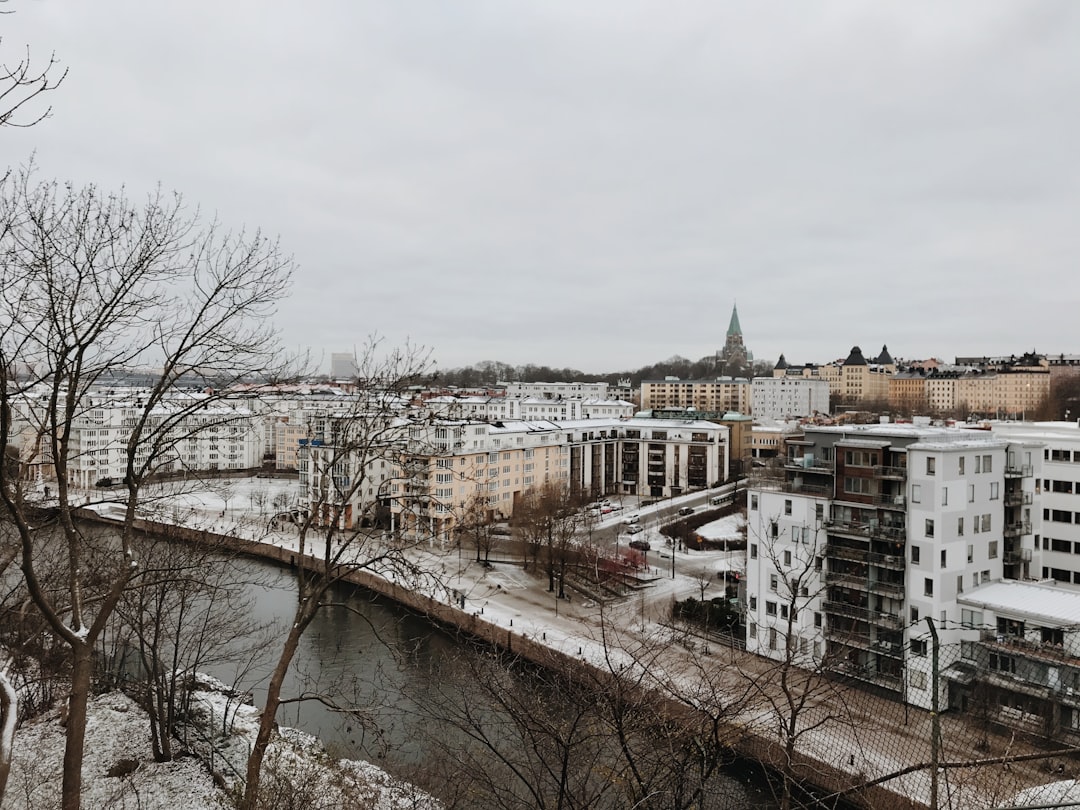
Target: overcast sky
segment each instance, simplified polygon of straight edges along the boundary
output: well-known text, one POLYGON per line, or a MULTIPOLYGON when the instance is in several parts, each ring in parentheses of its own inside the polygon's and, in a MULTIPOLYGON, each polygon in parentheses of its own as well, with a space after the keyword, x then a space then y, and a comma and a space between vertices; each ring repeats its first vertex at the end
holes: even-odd
POLYGON ((6 61, 27 43, 41 60, 53 49, 70 76, 49 98, 54 114, 34 129, 0 131, 4 163, 23 163, 35 149, 42 174, 142 194, 159 182, 229 224, 275 233, 298 264, 294 290, 278 316, 286 343, 323 352, 350 350, 371 333, 428 345, 443 368, 489 359, 607 371, 636 367, 678 354, 696 359, 720 348, 736 299, 747 345, 760 359, 826 362, 859 344, 870 357, 885 343, 897 357, 1080 351, 1080 2, 675 2, 492 2, 318 0, 183 2, 14 0, 0 24, 6 61))

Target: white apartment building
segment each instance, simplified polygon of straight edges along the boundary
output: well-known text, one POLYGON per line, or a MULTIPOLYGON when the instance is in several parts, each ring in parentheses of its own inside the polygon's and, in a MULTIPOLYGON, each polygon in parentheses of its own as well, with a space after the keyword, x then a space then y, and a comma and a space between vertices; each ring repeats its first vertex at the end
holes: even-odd
POLYGON ((829 413, 829 386, 826 381, 796 377, 758 377, 751 380, 751 412, 756 419, 781 420, 829 413))
POLYGON ((605 400, 609 398, 609 384, 605 382, 525 382, 497 381, 497 386, 504 388, 507 397, 516 398, 536 397, 550 399, 576 399, 589 398, 605 400))
POLYGON ((428 399, 423 404, 430 413, 441 418, 509 421, 514 420, 539 421, 548 420, 555 421, 622 418, 632 416, 635 410, 634 405, 628 401, 587 398, 565 399, 561 398, 551 399, 536 397, 497 397, 475 396, 456 397, 447 395, 428 399))
MULTIPOLYGON (((158 431, 161 425, 168 425, 163 441, 157 436, 144 442, 136 451, 136 466, 151 460, 151 473, 164 475, 206 471, 244 470, 258 467, 261 461, 262 441, 251 410, 241 403, 211 399, 202 394, 177 392, 150 411, 148 430, 158 431), (151 450, 151 441, 158 446, 151 450), (151 451, 156 457, 150 460, 151 451)), ((86 397, 81 412, 73 424, 68 463, 69 484, 88 489, 103 482, 121 483, 127 474, 127 448, 133 427, 143 412, 146 392, 135 389, 91 391, 86 397)))
POLYGON ((393 528, 408 533, 447 537, 465 507, 477 496, 482 496, 493 518, 510 518, 526 491, 553 482, 585 494, 634 494, 664 497, 707 487, 726 479, 729 473, 728 427, 698 420, 624 419, 588 419, 566 422, 518 420, 494 421, 428 419, 404 419, 361 459, 350 459, 334 436, 333 419, 318 438, 302 440, 299 455, 302 505, 310 506, 326 500, 328 495, 350 491, 350 483, 363 472, 363 485, 350 492, 347 501, 332 501, 319 520, 328 520, 335 503, 340 503, 341 526, 351 528, 381 504, 393 514, 393 528))
POLYGON ((1038 449, 1023 442, 1011 442, 990 433, 922 426, 881 424, 846 427, 806 427, 804 439, 790 441, 782 463, 754 477, 749 488, 747 586, 747 649, 777 659, 787 651, 808 665, 822 665, 895 691, 912 704, 930 707, 927 617, 935 621, 942 644, 960 644, 958 598, 967 591, 1003 577, 1007 548, 1030 547, 1034 540, 1022 510, 1034 492, 1038 449))
POLYGON ((1024 558, 1017 562, 1024 567, 1013 574, 1016 578, 1033 578, 1053 581, 1060 585, 1080 590, 1080 426, 1075 422, 1051 422, 1037 423, 991 422, 994 434, 1038 446, 1037 455, 1041 456, 1041 467, 1037 482, 1035 503, 1024 504, 1023 518, 1030 515, 1034 536, 1032 548, 1017 549, 1024 558))
POLYGON ((961 643, 959 659, 951 662, 943 674, 948 682, 948 707, 972 716, 977 721, 995 723, 1030 734, 1074 744, 1080 741, 1080 592, 1045 583, 1008 580, 985 584, 958 597, 961 614, 961 643))

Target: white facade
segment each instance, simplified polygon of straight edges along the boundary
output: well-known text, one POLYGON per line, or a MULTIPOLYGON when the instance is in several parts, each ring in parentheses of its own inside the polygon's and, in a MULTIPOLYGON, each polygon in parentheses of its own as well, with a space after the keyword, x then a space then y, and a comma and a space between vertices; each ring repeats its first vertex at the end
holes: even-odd
POLYGON ((960 643, 958 598, 968 591, 1004 577, 1007 551, 1030 537, 1031 527, 1018 516, 1034 487, 1033 470, 1008 463, 1031 449, 985 432, 896 425, 868 425, 849 428, 807 428, 804 439, 791 442, 782 475, 758 476, 750 485, 748 514, 747 611, 747 649, 779 659, 791 643, 795 655, 896 691, 914 705, 931 706, 925 651, 929 634, 926 618, 934 619, 942 645, 960 643))
POLYGON ((520 382, 498 381, 497 386, 505 388, 506 396, 514 398, 537 397, 551 399, 573 399, 592 398, 605 400, 609 398, 609 385, 605 382, 520 382))
POLYGON ((751 412, 755 418, 777 420, 811 416, 815 414, 827 414, 829 410, 829 386, 826 381, 793 377, 756 377, 751 382, 751 412))

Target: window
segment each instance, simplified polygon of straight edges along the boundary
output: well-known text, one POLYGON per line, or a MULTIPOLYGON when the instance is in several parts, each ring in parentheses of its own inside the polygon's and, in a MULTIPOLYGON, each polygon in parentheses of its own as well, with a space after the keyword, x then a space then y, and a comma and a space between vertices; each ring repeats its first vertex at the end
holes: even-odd
POLYGON ((962 517, 958 517, 957 530, 957 536, 960 537, 964 536, 964 518, 962 517))
POLYGON ((871 494, 871 480, 867 478, 853 477, 844 477, 844 492, 852 494, 871 494))
POLYGON ((765 609, 766 615, 771 616, 775 616, 777 612, 776 607, 776 602, 770 601, 765 602, 765 609))
POLYGON ((920 562, 920 547, 916 545, 911 545, 911 561, 913 565, 918 565, 920 562))
POLYGON ((776 540, 779 534, 778 529, 778 524, 776 521, 772 521, 770 525, 770 535, 771 539, 776 540))
POLYGON ((981 456, 975 454, 974 459, 974 472, 978 475, 981 471, 981 456))
POLYGON ((977 657, 976 642, 968 641, 961 641, 961 657, 964 659, 974 661, 977 657))
POLYGON ((924 640, 914 640, 910 641, 911 653, 916 656, 925 656, 927 652, 927 642, 924 640))
POLYGON ((916 606, 911 606, 910 611, 911 623, 915 623, 919 621, 919 610, 916 606))
POLYGON ((775 627, 769 627, 769 647, 772 651, 777 649, 777 632, 775 627))
POLYGON ((757 544, 750 544, 750 559, 758 559, 758 548, 757 544))
POLYGON ((998 540, 994 540, 989 542, 988 547, 988 555, 989 559, 996 559, 998 556, 998 540))
POLYGON ((932 456, 926 458, 926 474, 930 476, 935 475, 936 467, 936 458, 932 456))
POLYGON ((941 494, 941 506, 948 506, 948 487, 942 487, 941 494))
POLYGON ((968 488, 968 503, 974 503, 975 499, 975 488, 974 484, 970 484, 968 488))
POLYGON ((958 574, 956 583, 957 587, 957 594, 962 593, 964 589, 963 584, 963 576, 958 574))
POLYGON ((823 521, 824 513, 824 505, 821 503, 817 503, 815 506, 815 515, 816 521, 820 522, 823 521))
POLYGON ((780 615, 782 619, 788 619, 789 613, 789 606, 786 604, 780 604, 780 615))
POLYGON ((751 494, 751 502, 750 506, 751 510, 758 510, 758 494, 751 494))
POLYGON ((958 474, 962 477, 965 473, 965 457, 961 455, 958 459, 958 474))
POLYGON ((981 524, 982 532, 986 533, 991 531, 991 515, 990 513, 982 515, 981 520, 981 524))
POLYGON ((783 553, 783 564, 787 567, 791 566, 791 561, 792 559, 790 550, 785 550, 783 553))
POLYGON ((913 669, 909 671, 909 683, 913 689, 924 690, 927 688, 928 679, 927 678, 927 673, 923 671, 913 669))
POLYGON ((757 627, 755 622, 751 621, 748 626, 748 638, 752 639, 756 639, 757 633, 757 627))
POLYGON ((912 484, 911 499, 913 503, 921 503, 921 487, 917 484, 912 484))
POLYGON ((756 595, 751 595, 749 598, 749 606, 751 610, 757 610, 757 599, 756 595))
POLYGON ((961 622, 963 627, 970 629, 975 629, 983 626, 983 612, 964 608, 961 611, 961 622))
POLYGON ((814 612, 813 617, 814 615, 814 627, 819 628, 822 626, 822 616, 820 612, 814 612))
POLYGON ((769 590, 773 592, 777 592, 778 582, 778 578, 776 574, 771 574, 770 579, 769 590))
POLYGON ((784 514, 789 517, 792 513, 792 503, 791 499, 785 499, 784 504, 784 514))
POLYGON ((944 548, 940 552, 940 567, 944 569, 947 565, 947 552, 944 548))
POLYGON ((995 481, 990 483, 990 499, 995 500, 999 498, 999 482, 995 481))
POLYGON ((934 592, 934 582, 932 578, 924 578, 924 595, 933 597, 934 592))
POLYGON ((967 562, 969 563, 973 562, 974 551, 974 547, 972 544, 968 544, 967 549, 967 562))
POLYGON ((988 473, 992 472, 992 455, 986 454, 988 455, 983 455, 982 460, 983 473, 988 473))
POLYGON ((925 519, 925 537, 934 537, 934 519, 925 519))

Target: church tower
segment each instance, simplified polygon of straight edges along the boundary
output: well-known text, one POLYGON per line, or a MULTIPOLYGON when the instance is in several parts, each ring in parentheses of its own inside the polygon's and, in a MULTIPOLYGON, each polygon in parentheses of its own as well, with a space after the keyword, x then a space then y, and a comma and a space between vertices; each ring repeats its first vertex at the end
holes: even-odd
POLYGON ((737 304, 733 304, 733 308, 728 328, 724 347, 719 354, 720 366, 725 374, 738 374, 745 373, 752 360, 752 356, 745 347, 737 310, 737 304))

